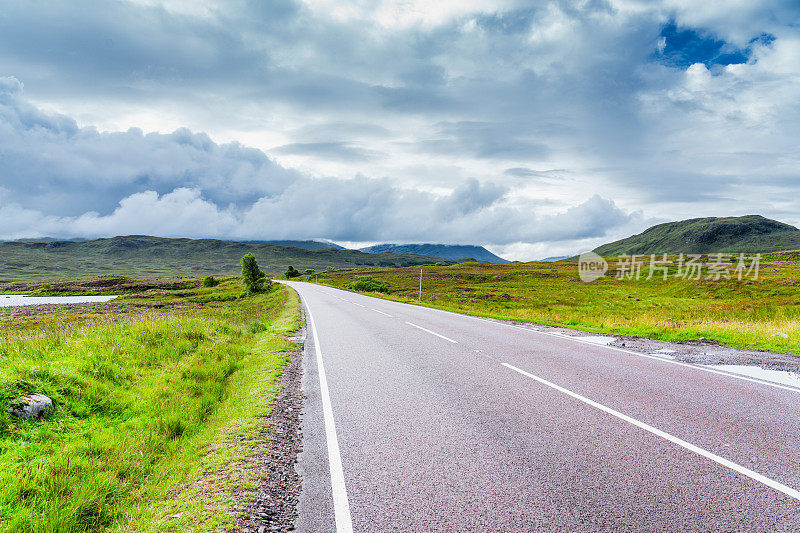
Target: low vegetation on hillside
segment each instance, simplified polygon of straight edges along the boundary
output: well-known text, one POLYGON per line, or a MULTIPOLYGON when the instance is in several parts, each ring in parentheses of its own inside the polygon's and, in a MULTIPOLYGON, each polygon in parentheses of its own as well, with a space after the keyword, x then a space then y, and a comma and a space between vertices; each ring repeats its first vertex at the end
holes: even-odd
POLYGON ((299 327, 299 303, 294 292, 281 285, 245 296, 240 276, 215 279, 215 284, 194 280, 151 281, 117 277, 39 284, 18 283, 4 286, 16 291, 61 294, 113 292, 124 295, 108 304, 0 308, 0 530, 23 532, 119 531, 226 531, 235 523, 237 511, 259 483, 255 472, 241 468, 241 461, 251 455, 276 393, 276 382, 287 359, 284 354, 297 348, 287 336, 299 327), (52 398, 54 408, 39 419, 20 420, 6 410, 21 395, 40 393, 52 398))
MULTIPOLYGON (((762 258, 758 280, 730 278, 689 280, 675 277, 677 267, 669 267, 667 281, 660 272, 648 281, 649 267, 645 266, 639 279, 616 279, 612 273, 619 265, 613 260, 607 276, 591 283, 581 282, 576 261, 497 265, 466 263, 449 266, 427 266, 423 268, 422 305, 478 315, 572 327, 589 331, 642 336, 664 340, 689 340, 703 337, 736 347, 800 353, 800 251, 766 255, 762 258)), ((320 274, 318 282, 351 290, 362 276, 369 275, 377 282, 387 284, 389 293, 380 297, 417 303, 420 269, 416 267, 392 269, 352 269, 320 274)))
POLYGON ((179 239, 144 236, 127 236, 76 242, 0 242, 0 280, 47 280, 106 275, 126 275, 140 278, 191 277, 237 273, 240 269, 240 258, 247 253, 253 253, 264 272, 270 275, 280 275, 287 264, 293 264, 302 271, 309 268, 319 271, 330 268, 344 268, 360 266, 375 266, 394 267, 416 265, 441 261, 441 258, 405 254, 387 253, 370 254, 358 251, 326 248, 311 250, 265 243, 250 244, 209 239, 179 239))

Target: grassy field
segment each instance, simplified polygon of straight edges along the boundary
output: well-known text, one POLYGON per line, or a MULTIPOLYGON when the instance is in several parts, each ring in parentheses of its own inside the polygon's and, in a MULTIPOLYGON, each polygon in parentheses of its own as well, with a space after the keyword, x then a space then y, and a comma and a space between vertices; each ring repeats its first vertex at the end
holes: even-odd
MULTIPOLYGON (((422 305, 477 315, 571 327, 588 331, 642 336, 663 340, 688 340, 704 337, 730 346, 798 354, 800 350, 800 252, 767 254, 762 258, 759 280, 720 279, 692 281, 674 277, 676 269, 672 267, 665 282, 660 276, 647 281, 648 268, 643 269, 641 279, 619 280, 609 276, 590 283, 579 280, 577 262, 537 263, 516 263, 501 265, 466 263, 449 266, 427 266, 423 268, 422 305), (784 332, 788 337, 772 336, 784 332)), ((321 274, 318 282, 347 289, 360 277, 369 276, 388 285, 389 294, 371 293, 379 297, 416 303, 419 295, 418 288, 420 268, 354 269, 321 274)), ((612 260, 611 271, 618 265, 612 260)))
MULTIPOLYGON (((108 304, 0 309, 0 530, 28 532, 105 531, 224 531, 235 522, 236 510, 259 483, 250 470, 239 468, 242 460, 253 455, 276 393, 276 381, 288 359, 284 354, 298 347, 287 336, 300 326, 299 303, 294 292, 280 285, 267 294, 236 298, 243 292, 239 278, 229 277, 215 288, 202 288, 196 279, 157 284, 128 280, 126 295, 108 304), (53 399, 54 408, 41 419, 24 421, 8 415, 7 408, 15 398, 26 393, 43 393, 53 399)), ((63 288, 67 292, 82 292, 75 287, 109 284, 101 280, 83 280, 63 288)))

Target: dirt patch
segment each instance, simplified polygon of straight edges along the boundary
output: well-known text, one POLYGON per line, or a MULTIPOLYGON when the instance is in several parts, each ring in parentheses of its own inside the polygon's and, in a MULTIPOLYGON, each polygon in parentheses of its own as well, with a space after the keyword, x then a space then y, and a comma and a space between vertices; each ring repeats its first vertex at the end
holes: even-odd
MULTIPOLYGON (((256 533, 293 531, 297 515, 297 504, 301 489, 301 479, 295 468, 298 453, 302 450, 302 436, 300 430, 300 417, 303 405, 303 395, 301 387, 302 369, 302 349, 290 355, 291 361, 284 369, 280 383, 281 388, 274 407, 263 432, 259 438, 268 444, 252 466, 257 470, 258 487, 255 493, 255 500, 244 512, 234 531, 256 533)), ((291 339, 300 341, 303 337, 291 339)))

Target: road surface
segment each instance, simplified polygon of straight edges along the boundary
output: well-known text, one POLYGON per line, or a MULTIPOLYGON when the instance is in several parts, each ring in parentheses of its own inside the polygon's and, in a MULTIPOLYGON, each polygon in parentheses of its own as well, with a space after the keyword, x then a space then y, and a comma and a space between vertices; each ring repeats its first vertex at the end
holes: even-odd
POLYGON ((800 390, 685 365, 478 318, 382 300, 309 283, 289 282, 301 295, 308 318, 303 387, 307 398, 302 426, 304 445, 297 467, 304 479, 297 528, 302 531, 538 531, 564 530, 695 531, 721 530, 780 531, 800 528, 800 390))

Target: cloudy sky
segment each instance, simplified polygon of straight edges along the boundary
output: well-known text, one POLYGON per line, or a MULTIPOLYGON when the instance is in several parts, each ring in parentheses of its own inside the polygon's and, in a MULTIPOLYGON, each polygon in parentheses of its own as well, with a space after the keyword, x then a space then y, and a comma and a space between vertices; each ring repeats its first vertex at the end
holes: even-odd
POLYGON ((340 243, 433 242, 482 244, 508 258, 523 260, 577 252, 638 231, 657 222, 703 216, 761 214, 797 225, 800 219, 800 4, 795 0, 585 0, 581 1, 445 0, 243 0, 192 2, 169 0, 88 1, 0 0, 0 238, 98 236, 131 234, 252 239, 328 238, 340 243))

